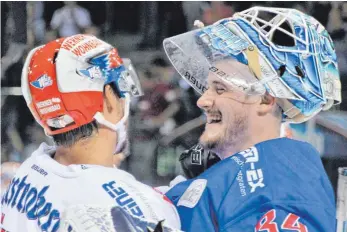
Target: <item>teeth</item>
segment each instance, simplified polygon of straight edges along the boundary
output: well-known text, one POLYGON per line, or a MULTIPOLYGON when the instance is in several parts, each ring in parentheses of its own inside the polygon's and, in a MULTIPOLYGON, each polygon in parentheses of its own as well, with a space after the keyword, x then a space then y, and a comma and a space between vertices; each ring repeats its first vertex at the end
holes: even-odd
POLYGON ((218 115, 219 116, 212 116, 207 118, 207 123, 213 123, 221 121, 222 117, 218 115))

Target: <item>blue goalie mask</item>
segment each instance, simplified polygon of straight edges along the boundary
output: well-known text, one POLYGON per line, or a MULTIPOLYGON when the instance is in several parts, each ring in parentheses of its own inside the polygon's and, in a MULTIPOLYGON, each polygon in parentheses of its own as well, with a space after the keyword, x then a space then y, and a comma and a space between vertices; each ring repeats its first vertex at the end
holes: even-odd
POLYGON ((308 120, 322 110, 328 110, 332 105, 341 103, 341 85, 337 63, 337 59, 333 43, 326 29, 314 18, 295 9, 254 7, 242 12, 236 13, 233 17, 221 20, 210 26, 200 28, 189 32, 165 39, 163 43, 165 51, 172 64, 183 78, 197 91, 201 94, 208 89, 207 79, 210 74, 216 76, 236 89, 250 95, 262 95, 266 92, 277 98, 277 102, 283 111, 283 121, 298 123, 308 120), (232 70, 233 60, 248 66, 248 73, 236 68, 232 70), (225 64, 230 65, 224 70, 225 64), (223 61, 224 65, 218 65, 223 61))

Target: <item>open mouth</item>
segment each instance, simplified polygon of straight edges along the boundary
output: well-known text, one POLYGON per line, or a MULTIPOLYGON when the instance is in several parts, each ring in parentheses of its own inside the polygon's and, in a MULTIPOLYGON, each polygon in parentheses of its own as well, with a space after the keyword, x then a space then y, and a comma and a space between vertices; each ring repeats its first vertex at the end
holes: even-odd
POLYGON ((219 113, 218 115, 208 115, 207 118, 207 124, 214 124, 221 123, 222 121, 222 117, 219 113))

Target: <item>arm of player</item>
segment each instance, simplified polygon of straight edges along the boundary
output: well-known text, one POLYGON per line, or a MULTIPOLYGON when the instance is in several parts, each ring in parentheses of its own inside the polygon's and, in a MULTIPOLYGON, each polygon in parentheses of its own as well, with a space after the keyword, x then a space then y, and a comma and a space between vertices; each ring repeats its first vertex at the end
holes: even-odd
POLYGON ((130 214, 124 209, 118 206, 109 206, 109 207, 93 205, 74 205, 67 208, 63 213, 60 224, 59 232, 105 232, 103 231, 112 232, 126 231, 133 232, 182 232, 179 230, 165 225, 165 221, 153 221, 142 218, 136 217, 130 214))
POLYGON ((166 194, 176 207, 180 217, 181 223, 181 229, 184 231, 218 231, 218 222, 216 214, 216 210, 211 203, 210 194, 206 187, 206 179, 192 179, 180 183, 174 186, 174 188, 169 190, 166 194))
MULTIPOLYGON (((235 202, 239 201, 234 197, 230 199, 225 199, 231 187, 235 182, 235 187, 234 196, 238 195, 240 192, 239 185, 237 181, 238 174, 242 166, 237 163, 238 158, 224 160, 215 164, 204 171, 197 177, 180 183, 171 188, 165 195, 173 202, 177 209, 180 216, 181 224, 181 229, 184 231, 219 231, 220 226, 224 224, 224 220, 220 219, 226 217, 234 217, 235 213, 233 209, 235 208, 235 202), (229 212, 221 212, 221 207, 226 206, 229 212)), ((196 160, 195 154, 193 159, 196 160)), ((188 157, 192 158, 190 155, 188 157)))
POLYGON ((266 206, 258 208, 240 216, 234 220, 226 224, 221 230, 222 231, 245 232, 243 231, 266 232, 319 232, 336 231, 336 223, 335 214, 332 212, 327 212, 324 208, 324 206, 310 205, 303 203, 296 203, 291 206, 285 205, 286 206, 278 205, 278 206, 267 204, 266 206))

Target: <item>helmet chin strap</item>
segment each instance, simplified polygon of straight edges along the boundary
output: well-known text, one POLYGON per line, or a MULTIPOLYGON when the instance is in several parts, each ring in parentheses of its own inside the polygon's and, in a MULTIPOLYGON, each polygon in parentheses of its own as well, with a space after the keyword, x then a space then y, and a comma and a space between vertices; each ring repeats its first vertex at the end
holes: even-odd
POLYGON ((118 153, 122 150, 121 149, 126 141, 127 136, 127 132, 126 125, 125 125, 129 115, 130 101, 130 96, 127 94, 125 94, 125 105, 124 114, 122 118, 118 123, 114 124, 110 122, 105 119, 102 113, 98 112, 94 115, 94 119, 99 123, 117 132, 117 144, 115 149, 114 154, 118 153))

